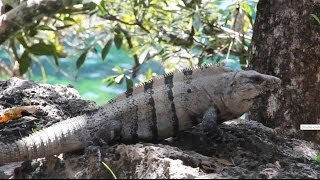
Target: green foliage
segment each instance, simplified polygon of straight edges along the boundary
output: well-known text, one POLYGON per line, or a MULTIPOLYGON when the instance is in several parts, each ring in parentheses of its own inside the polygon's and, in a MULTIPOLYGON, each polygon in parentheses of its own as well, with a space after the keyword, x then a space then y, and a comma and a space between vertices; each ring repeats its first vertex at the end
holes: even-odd
POLYGON ((102 50, 101 54, 102 56, 102 60, 105 60, 106 57, 109 52, 112 45, 112 41, 110 39, 105 45, 103 49, 102 50))
POLYGON ((106 163, 102 162, 103 166, 111 173, 114 179, 117 179, 116 175, 115 175, 108 165, 106 163))
POLYGON ((123 41, 123 36, 120 30, 117 29, 115 32, 116 34, 114 40, 115 46, 118 48, 116 49, 120 49, 122 45, 123 41))
POLYGON ((111 69, 118 74, 110 76, 102 80, 108 85, 108 86, 116 84, 120 84, 125 81, 127 89, 133 87, 133 82, 130 76, 129 75, 129 71, 119 66, 115 66, 115 67, 111 69))
POLYGON ((318 16, 314 14, 310 14, 319 24, 320 26, 320 20, 318 16))
POLYGON ((78 69, 82 66, 86 58, 88 51, 87 49, 86 51, 81 54, 76 63, 78 69))
POLYGON ((29 68, 31 63, 31 59, 29 55, 28 51, 24 51, 23 55, 22 53, 20 60, 19 58, 19 68, 20 74, 24 74, 28 69, 29 68))
POLYGON ((317 163, 320 164, 320 155, 318 155, 315 160, 316 160, 317 163))
MULTIPOLYGON (((104 60, 109 58, 108 54, 113 44, 118 49, 123 49, 129 52, 133 59, 133 66, 129 69, 120 66, 113 68, 116 74, 103 79, 109 85, 117 83, 126 83, 128 89, 133 86, 133 78, 138 76, 141 65, 150 60, 161 61, 167 72, 177 68, 210 62, 227 62, 231 60, 246 67, 248 58, 248 50, 251 40, 252 28, 255 17, 255 5, 258 0, 227 1, 217 0, 188 1, 172 0, 149 0, 145 1, 135 0, 86 0, 82 4, 69 8, 63 9, 51 17, 44 17, 41 21, 37 21, 19 32, 9 40, 9 44, 2 44, 4 49, 10 49, 12 59, 16 59, 19 63, 20 74, 25 74, 38 56, 52 56, 57 66, 59 66, 59 59, 79 54, 75 65, 78 70, 82 67, 90 54, 98 54, 104 60)), ((148 79, 153 76, 152 69, 143 75, 148 79)), ((12 69, 15 61, 10 61, 10 65, 12 69)))

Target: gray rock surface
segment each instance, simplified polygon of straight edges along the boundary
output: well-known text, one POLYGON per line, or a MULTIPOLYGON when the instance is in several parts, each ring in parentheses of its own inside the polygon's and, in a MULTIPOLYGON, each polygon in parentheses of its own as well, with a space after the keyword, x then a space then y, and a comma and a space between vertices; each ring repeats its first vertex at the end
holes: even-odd
MULTIPOLYGON (((274 130, 254 121, 246 121, 237 119, 220 125, 224 135, 220 138, 210 139, 203 134, 199 125, 187 131, 179 133, 177 137, 166 139, 158 144, 142 143, 128 145, 122 144, 117 144, 108 147, 91 146, 83 150, 25 162, 12 163, 0 166, 0 178, 112 178, 111 173, 101 163, 107 163, 118 178, 238 178, 320 178, 320 165, 314 160, 320 149, 319 145, 306 141, 288 138, 278 135, 274 130)), ((74 88, 68 87, 39 84, 29 81, 13 78, 7 81, 0 81, 0 110, 17 106, 34 105, 37 109, 36 113, 14 120, 0 124, 0 142, 10 142, 32 133, 33 129, 46 127, 56 122, 85 113, 91 113, 100 108, 93 102, 81 100, 79 94, 74 88)))

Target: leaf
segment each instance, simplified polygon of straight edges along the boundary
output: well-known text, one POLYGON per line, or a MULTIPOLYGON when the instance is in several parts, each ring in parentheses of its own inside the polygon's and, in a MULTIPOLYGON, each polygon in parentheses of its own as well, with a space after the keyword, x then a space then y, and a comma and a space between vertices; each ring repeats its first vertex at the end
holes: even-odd
POLYGON ((35 106, 17 106, 19 107, 8 108, 10 109, 5 109, 3 113, 1 113, 0 118, 0 123, 2 123, 6 122, 10 120, 16 119, 29 114, 33 114, 36 110, 35 106))
POLYGON ((41 25, 36 28, 39 30, 43 30, 54 31, 57 29, 53 26, 45 25, 41 25))
POLYGON ((201 20, 200 16, 196 13, 195 13, 192 18, 192 23, 194 27, 198 32, 202 26, 203 26, 201 20))
POLYGON ((58 66, 60 66, 60 64, 57 56, 56 55, 52 56, 54 57, 55 64, 58 66))
POLYGON ((61 26, 57 26, 56 29, 59 30, 67 28, 73 26, 73 24, 66 24, 68 25, 61 26))
POLYGON ((77 67, 77 69, 81 69, 80 68, 83 64, 86 58, 88 51, 87 49, 85 52, 81 54, 76 63, 77 67))
POLYGON ((309 14, 317 21, 320 25, 320 21, 319 17, 314 14, 309 14))
POLYGON ((123 69, 119 66, 114 66, 116 67, 112 68, 112 70, 119 73, 119 74, 123 74, 124 73, 123 69))
POLYGON ((315 160, 316 160, 317 163, 320 164, 320 155, 318 155, 315 160))
POLYGON ((102 162, 102 163, 107 170, 111 173, 114 179, 117 179, 116 175, 115 175, 111 169, 106 163, 102 162))
POLYGON ((122 45, 123 39, 123 35, 119 32, 118 32, 115 37, 114 40, 115 45, 117 49, 120 49, 122 45))
POLYGON ((105 5, 105 1, 103 1, 98 5, 97 6, 102 16, 106 14, 107 12, 105 8, 103 8, 107 5, 105 5))
POLYGON ((22 75, 27 72, 28 68, 29 68, 31 63, 31 59, 28 52, 27 51, 23 51, 25 52, 21 55, 19 63, 19 67, 20 75, 22 75))
POLYGON ((147 58, 149 54, 149 49, 147 49, 141 53, 138 60, 139 60, 139 63, 142 64, 147 58))
POLYGON ((66 21, 76 22, 74 19, 69 16, 65 16, 63 20, 66 21))
POLYGON ((24 48, 27 48, 28 47, 24 37, 21 35, 17 35, 16 38, 24 48))
POLYGON ((252 17, 253 11, 249 5, 245 3, 241 3, 241 10, 242 8, 248 18, 250 22, 250 23, 252 27, 254 23, 252 17))
POLYGON ((105 45, 103 49, 102 50, 102 54, 101 52, 102 56, 102 60, 104 60, 109 52, 110 49, 112 45, 112 40, 109 40, 105 45))
POLYGON ((103 83, 107 83, 107 87, 108 86, 115 84, 115 81, 116 75, 115 75, 108 77, 102 80, 103 83))
POLYGON ((125 74, 120 74, 122 75, 119 75, 113 80, 117 83, 121 83, 123 81, 124 75, 125 74))
POLYGON ((28 48, 29 52, 30 52, 35 55, 54 55, 55 53, 55 46, 53 44, 37 43, 38 44, 33 44, 32 46, 28 48))
POLYGON ((151 68, 150 68, 146 71, 145 75, 147 80, 151 79, 152 77, 153 72, 151 68))
POLYGON ((63 58, 67 57, 68 54, 65 52, 64 51, 64 46, 61 45, 61 44, 52 45, 54 46, 55 53, 54 51, 54 56, 57 56, 59 58, 63 58))
POLYGON ((126 82, 127 90, 128 90, 133 87, 133 83, 132 79, 126 78, 126 82))

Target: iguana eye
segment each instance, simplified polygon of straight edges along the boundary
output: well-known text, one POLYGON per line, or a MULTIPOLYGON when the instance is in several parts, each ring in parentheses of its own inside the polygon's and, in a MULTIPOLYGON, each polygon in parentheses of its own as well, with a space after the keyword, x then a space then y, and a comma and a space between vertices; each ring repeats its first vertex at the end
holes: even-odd
POLYGON ((255 76, 251 78, 251 81, 255 83, 259 83, 263 81, 261 77, 257 76, 255 76))

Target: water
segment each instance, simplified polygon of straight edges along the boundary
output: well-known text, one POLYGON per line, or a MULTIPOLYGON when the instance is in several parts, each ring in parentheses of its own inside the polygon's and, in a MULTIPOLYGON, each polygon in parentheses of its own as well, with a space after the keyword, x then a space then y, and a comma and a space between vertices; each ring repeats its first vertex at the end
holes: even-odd
MULTIPOLYGON (((117 65, 125 68, 130 69, 134 66, 134 61, 132 57, 130 57, 126 51, 116 49, 115 47, 112 47, 106 59, 102 61, 100 53, 89 53, 85 62, 78 72, 76 66, 76 61, 80 54, 59 60, 61 66, 57 67, 54 63, 53 57, 42 56, 40 61, 46 72, 46 77, 45 79, 41 73, 40 68, 41 66, 37 63, 32 63, 32 69, 33 75, 30 79, 36 81, 34 82, 42 83, 70 85, 74 86, 79 92, 82 99, 91 100, 95 101, 96 103, 100 105, 104 104, 117 95, 122 93, 126 90, 126 86, 124 83, 116 85, 108 86, 101 80, 109 76, 118 74, 111 69, 117 65)), ((150 68, 158 74, 164 74, 164 69, 158 62, 150 61, 143 65, 138 73, 145 73, 150 68)), ((139 82, 136 78, 135 83, 139 82)))
MULTIPOLYGON (((104 61, 102 61, 100 53, 89 53, 85 62, 78 72, 76 65, 76 62, 80 54, 71 56, 67 58, 59 59, 60 65, 59 67, 55 66, 53 57, 41 56, 38 61, 33 61, 31 65, 31 74, 30 79, 38 83, 60 84, 65 86, 70 85, 77 89, 82 99, 95 101, 97 104, 102 105, 108 102, 109 100, 122 93, 127 89, 125 83, 109 86, 101 80, 109 76, 118 74, 111 69, 115 66, 120 66, 131 70, 134 65, 134 60, 126 51, 112 47, 108 55, 104 61), (45 77, 41 72, 41 66, 45 71, 45 77)), ((145 74, 150 67, 157 75, 165 73, 164 69, 160 63, 152 60, 146 62, 142 65, 138 74, 145 74)), ((235 69, 240 69, 239 61, 236 57, 225 62, 225 65, 235 69)), ((9 57, 6 51, 2 49, 0 52, 0 57, 3 62, 8 62, 9 57)), ((139 83, 138 76, 138 78, 134 79, 134 83, 139 83)), ((211 63, 214 61, 208 59, 205 63, 211 63)), ((1 77, 1 79, 8 79, 8 77, 1 77)))

